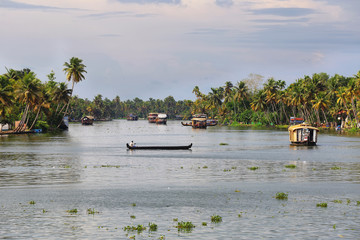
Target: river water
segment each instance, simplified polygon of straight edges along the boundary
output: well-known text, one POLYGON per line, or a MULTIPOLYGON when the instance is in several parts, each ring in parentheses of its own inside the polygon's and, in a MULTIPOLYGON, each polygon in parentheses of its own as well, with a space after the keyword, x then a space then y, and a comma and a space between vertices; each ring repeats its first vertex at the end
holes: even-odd
POLYGON ((150 124, 143 120, 135 121, 116 120, 109 122, 95 122, 93 126, 84 126, 71 123, 69 131, 58 134, 43 134, 8 136, 0 136, 0 239, 272 239, 359 239, 360 233, 360 138, 325 134, 321 133, 318 139, 318 145, 313 147, 294 147, 289 145, 287 131, 236 128, 215 126, 204 130, 181 126, 180 121, 169 121, 167 125, 150 124), (139 145, 186 145, 193 143, 192 149, 171 151, 142 150, 128 151, 125 144, 132 140, 139 145), (180 221, 192 223, 195 227, 187 231, 176 227, 180 221), (146 226, 144 231, 124 230, 125 226, 146 226), (288 194, 288 200, 279 200, 274 197, 280 192, 288 194), (210 221, 213 215, 219 215, 223 220, 217 223, 210 221), (149 222, 157 225, 157 231, 149 231, 149 222), (327 203, 327 207, 317 207, 318 203, 327 203), (297 167, 293 168, 285 167, 292 164, 297 167), (71 213, 74 208, 77 212, 71 213))

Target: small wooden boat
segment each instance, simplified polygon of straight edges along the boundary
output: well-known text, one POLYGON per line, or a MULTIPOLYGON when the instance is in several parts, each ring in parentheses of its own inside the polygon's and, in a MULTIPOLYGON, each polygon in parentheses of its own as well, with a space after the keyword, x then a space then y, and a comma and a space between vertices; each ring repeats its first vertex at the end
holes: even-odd
POLYGON ((298 145, 311 146, 316 145, 317 141, 317 137, 319 130, 318 128, 312 127, 311 125, 304 123, 300 123, 302 124, 293 125, 288 128, 289 134, 289 139, 292 145, 298 145))
POLYGON ((93 125, 94 119, 94 117, 90 116, 86 116, 82 118, 81 117, 81 121, 82 125, 93 125))
POLYGON ((192 146, 192 142, 190 145, 180 146, 132 146, 132 147, 127 143, 126 145, 128 149, 135 150, 139 149, 152 150, 183 150, 190 149, 192 146))
POLYGON ((190 122, 182 122, 180 123, 184 126, 192 126, 192 123, 190 122))
POLYGON ((214 119, 208 119, 207 122, 207 126, 216 126, 218 123, 218 121, 214 119))

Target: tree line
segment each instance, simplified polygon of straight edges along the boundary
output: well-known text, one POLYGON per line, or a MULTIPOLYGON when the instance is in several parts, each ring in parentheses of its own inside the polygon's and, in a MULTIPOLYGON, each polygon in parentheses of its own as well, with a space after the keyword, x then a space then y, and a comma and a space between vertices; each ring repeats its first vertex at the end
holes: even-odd
POLYGON ((222 123, 237 123, 271 125, 287 125, 291 116, 302 117, 308 122, 315 125, 334 123, 338 122, 339 117, 347 120, 348 126, 358 128, 360 116, 359 106, 360 94, 360 71, 351 77, 347 77, 337 74, 330 76, 325 73, 318 73, 298 79, 287 87, 285 81, 270 78, 265 81, 261 75, 253 74, 235 84, 229 81, 222 86, 213 88, 206 94, 201 92, 199 87, 195 86, 193 90, 196 100, 182 100, 176 101, 172 96, 168 96, 164 100, 151 98, 145 101, 137 97, 132 100, 121 101, 119 95, 111 100, 99 94, 92 100, 84 99, 72 95, 75 84, 85 79, 86 68, 81 59, 73 57, 69 62, 65 62, 63 70, 68 81, 73 83, 70 89, 66 82, 57 82, 54 71, 47 75, 47 81, 43 82, 38 79, 35 73, 28 69, 16 70, 8 68, 6 73, 0 75, 0 123, 13 125, 16 120, 19 125, 13 126, 14 131, 22 131, 26 125, 27 129, 40 128, 60 128, 64 115, 69 116, 70 120, 78 120, 87 115, 91 115, 97 120, 124 118, 131 113, 141 118, 146 118, 150 112, 166 113, 172 119, 180 116, 184 119, 190 118, 193 114, 204 113, 213 118, 217 118, 222 123))
POLYGON ((216 88, 212 88, 208 94, 203 94, 200 90, 198 86, 194 86, 193 92, 196 98, 192 106, 192 111, 208 113, 211 116, 216 117, 224 122, 240 122, 248 124, 253 123, 257 123, 265 125, 269 125, 273 124, 278 125, 289 124, 289 120, 291 116, 300 117, 304 118, 306 122, 318 126, 322 124, 329 125, 338 123, 339 119, 346 120, 349 127, 359 128, 360 75, 360 71, 352 77, 347 77, 336 74, 330 77, 327 73, 318 73, 298 79, 287 87, 285 81, 269 78, 264 82, 262 76, 251 74, 248 78, 238 82, 234 85, 229 81, 222 86, 216 88))

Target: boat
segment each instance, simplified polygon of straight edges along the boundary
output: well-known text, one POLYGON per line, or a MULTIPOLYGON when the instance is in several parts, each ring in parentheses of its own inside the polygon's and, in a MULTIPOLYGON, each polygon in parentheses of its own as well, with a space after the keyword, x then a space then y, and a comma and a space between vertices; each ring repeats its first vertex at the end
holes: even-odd
POLYGON ((93 125, 94 117, 90 116, 86 116, 82 118, 81 117, 81 121, 82 125, 93 125))
POLYGON ((197 114, 195 115, 194 115, 191 121, 192 123, 192 127, 195 128, 201 128, 206 129, 207 127, 207 115, 205 114, 197 114))
POLYGON ((156 118, 156 124, 166 124, 167 122, 167 115, 162 113, 159 113, 156 118))
POLYGON ((291 143, 291 145, 295 145, 312 146, 316 145, 317 141, 317 137, 319 130, 318 128, 314 127, 309 124, 305 123, 302 118, 293 118, 293 116, 290 120, 290 127, 288 128, 289 134, 289 139, 291 143))
POLYGON ((148 122, 151 123, 156 123, 156 119, 158 115, 158 113, 149 113, 148 118, 148 122))
POLYGON ((216 126, 218 123, 218 121, 214 119, 208 119, 206 123, 207 123, 207 126, 216 126))
POLYGON ((180 123, 184 126, 192 126, 192 122, 182 122, 180 123))
POLYGON ((129 114, 127 118, 128 121, 137 121, 138 120, 138 116, 134 114, 129 114))
POLYGON ((127 143, 126 145, 128 149, 135 150, 139 149, 152 150, 183 150, 190 149, 192 146, 192 142, 190 145, 176 146, 140 146, 134 145, 136 146, 131 146, 127 143))

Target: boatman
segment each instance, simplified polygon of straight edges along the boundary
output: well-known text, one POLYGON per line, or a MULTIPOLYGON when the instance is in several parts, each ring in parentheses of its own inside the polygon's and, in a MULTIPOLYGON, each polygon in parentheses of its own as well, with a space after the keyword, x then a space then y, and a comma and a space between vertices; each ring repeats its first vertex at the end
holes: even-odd
POLYGON ((135 145, 135 144, 132 140, 129 145, 130 147, 134 147, 135 145))

